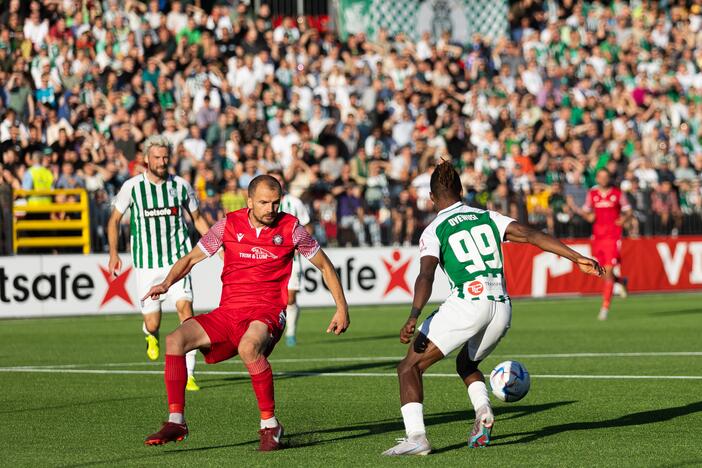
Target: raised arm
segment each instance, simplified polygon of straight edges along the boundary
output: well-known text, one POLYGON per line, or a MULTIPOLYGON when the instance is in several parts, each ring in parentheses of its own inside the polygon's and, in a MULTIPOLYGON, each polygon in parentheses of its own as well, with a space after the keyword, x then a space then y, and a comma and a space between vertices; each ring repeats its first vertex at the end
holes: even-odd
POLYGON ((431 296, 435 272, 439 262, 439 258, 429 255, 420 258, 420 271, 415 281, 413 303, 409 318, 403 326, 400 333, 400 341, 405 344, 409 343, 412 338, 415 331, 417 320, 431 296))
POLYGON ((604 273, 603 269, 596 260, 585 257, 550 235, 527 226, 521 224, 517 222, 512 222, 507 227, 505 234, 505 239, 509 241, 523 243, 529 243, 545 251, 550 252, 568 259, 577 264, 581 271, 585 273, 601 277, 604 273))

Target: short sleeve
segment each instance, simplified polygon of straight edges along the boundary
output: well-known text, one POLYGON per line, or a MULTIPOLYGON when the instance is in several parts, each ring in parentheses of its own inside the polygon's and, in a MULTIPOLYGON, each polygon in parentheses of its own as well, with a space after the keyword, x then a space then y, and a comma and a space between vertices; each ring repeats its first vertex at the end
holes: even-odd
POLYGON ((226 218, 222 218, 210 228, 210 229, 198 242, 197 246, 209 257, 215 254, 223 244, 223 238, 226 222, 226 218))
POLYGON ((592 191, 588 191, 587 195, 586 196, 585 203, 583 207, 583 211, 590 213, 592 210, 593 205, 592 196, 592 191))
POLYGON ((129 208, 132 202, 132 191, 134 187, 134 183, 126 182, 122 186, 113 201, 113 206, 118 212, 123 213, 129 208))
POLYGON ((312 258, 320 250, 320 246, 316 239, 315 240, 301 224, 297 224, 293 232, 293 243, 301 255, 308 259, 312 258))
POLYGON ((632 208, 628 200, 628 198, 623 192, 619 192, 619 201, 621 209, 622 212, 626 212, 631 210, 632 208))
POLYGON ((504 241, 505 239, 505 235, 508 225, 516 221, 513 218, 506 216, 494 211, 489 211, 490 218, 496 226, 498 230, 501 240, 504 241))
POLYGON ((185 206, 189 212, 194 212, 199 208, 199 204, 196 193, 190 184, 184 181, 183 182, 186 189, 186 200, 183 201, 183 206, 185 206))
POLYGON ((310 223, 310 217, 308 209, 302 201, 298 199, 297 202, 296 212, 300 225, 304 226, 310 223))
POLYGON ((419 244, 420 252, 420 258, 426 256, 432 256, 440 259, 440 242, 437 236, 433 225, 429 225, 423 232, 420 238, 419 244))

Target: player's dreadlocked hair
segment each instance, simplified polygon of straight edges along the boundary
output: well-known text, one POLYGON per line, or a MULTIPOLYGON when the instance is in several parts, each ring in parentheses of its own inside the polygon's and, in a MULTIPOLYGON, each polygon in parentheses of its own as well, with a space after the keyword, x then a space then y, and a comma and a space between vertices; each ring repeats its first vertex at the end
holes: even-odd
POLYGON ((460 199, 462 190, 462 184, 459 175, 454 168, 451 162, 447 160, 445 160, 438 164, 431 176, 430 183, 431 192, 437 197, 442 198, 453 198, 460 199))

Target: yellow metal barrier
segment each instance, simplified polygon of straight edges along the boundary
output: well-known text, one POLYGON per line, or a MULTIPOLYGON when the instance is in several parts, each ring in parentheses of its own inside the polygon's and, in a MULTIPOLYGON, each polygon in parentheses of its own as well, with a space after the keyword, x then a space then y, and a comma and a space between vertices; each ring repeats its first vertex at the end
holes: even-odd
POLYGON ((52 190, 13 190, 13 248, 15 253, 22 247, 40 247, 44 248, 61 247, 82 247, 84 255, 90 253, 90 235, 88 195, 84 189, 56 189, 52 190), (76 212, 80 213, 80 219, 48 219, 44 220, 32 219, 21 219, 26 213, 67 213, 76 212), (79 202, 60 203, 40 201, 34 202, 30 199, 27 203, 24 197, 52 197, 57 195, 72 196, 78 196, 79 202), (67 230, 81 230, 81 236, 71 236, 53 235, 55 231, 64 231, 67 230), (46 236, 22 237, 18 234, 23 231, 44 231, 46 236))

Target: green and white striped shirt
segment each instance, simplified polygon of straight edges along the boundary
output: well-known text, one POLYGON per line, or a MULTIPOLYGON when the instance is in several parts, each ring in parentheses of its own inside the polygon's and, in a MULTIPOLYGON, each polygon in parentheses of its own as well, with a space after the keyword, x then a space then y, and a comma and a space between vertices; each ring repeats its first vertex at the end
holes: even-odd
POLYGON ((439 259, 439 263, 449 280, 452 293, 463 299, 479 300, 484 299, 502 302, 509 300, 506 290, 503 267, 502 246, 507 226, 515 220, 496 212, 473 208, 458 202, 440 211, 435 219, 424 231, 420 239, 420 257, 433 256, 439 259))
POLYGON ((160 268, 172 265, 181 257, 188 253, 192 247, 183 215, 183 208, 191 212, 198 210, 198 203, 194 190, 184 179, 178 176, 170 176, 164 181, 158 184, 152 183, 144 173, 126 181, 115 198, 113 205, 121 214, 130 208, 131 251, 135 268, 160 268))
POLYGON ((305 226, 310 223, 310 217, 308 209, 300 199, 286 192, 282 197, 279 211, 287 213, 297 217, 301 226, 305 226))

